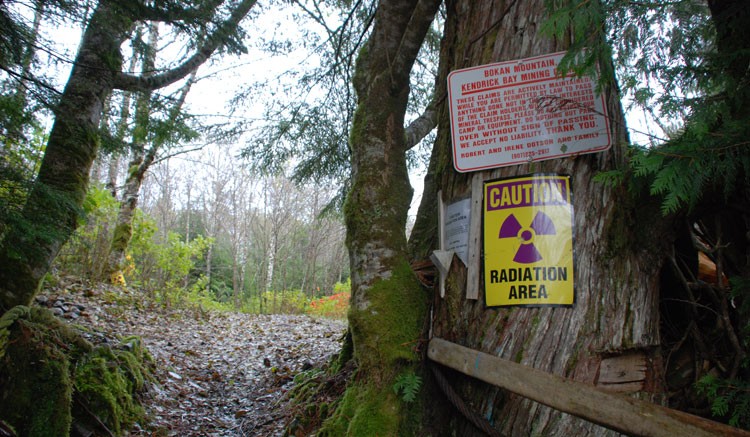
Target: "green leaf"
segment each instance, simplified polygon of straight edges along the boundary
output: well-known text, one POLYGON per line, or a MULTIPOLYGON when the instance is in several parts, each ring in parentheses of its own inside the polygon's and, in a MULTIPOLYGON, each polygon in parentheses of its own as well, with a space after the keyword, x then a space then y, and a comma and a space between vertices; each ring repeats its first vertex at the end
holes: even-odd
POLYGON ((400 393, 403 401, 409 403, 414 401, 422 383, 422 378, 413 372, 408 372, 400 375, 396 378, 396 382, 393 386, 394 392, 398 395, 400 393))

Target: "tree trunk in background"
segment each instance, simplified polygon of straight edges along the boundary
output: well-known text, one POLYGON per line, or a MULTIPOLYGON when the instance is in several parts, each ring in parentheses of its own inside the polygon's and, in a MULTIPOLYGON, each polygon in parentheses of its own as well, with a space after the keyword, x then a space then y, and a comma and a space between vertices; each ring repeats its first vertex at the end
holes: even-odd
MULTIPOLYGON (((161 149, 164 143, 153 135, 149 135, 150 128, 151 102, 151 92, 145 91, 140 93, 136 102, 135 123, 132 136, 133 146, 133 156, 128 166, 126 179, 120 202, 116 225, 112 238, 105 275, 113 283, 124 281, 122 271, 124 267, 126 252, 129 246, 133 231, 133 222, 143 181, 161 149)), ((143 72, 151 72, 155 70, 154 64, 155 60, 158 40, 158 26, 152 23, 149 29, 149 45, 144 56, 143 72)), ((180 91, 179 97, 169 112, 170 121, 174 121, 180 113, 197 74, 197 69, 190 74, 180 91)), ((144 77, 148 77, 149 73, 144 73, 144 77)))
POLYGON ((384 0, 379 2, 371 36, 358 55, 354 83, 358 104, 351 131, 352 165, 353 177, 345 208, 348 250, 350 255, 352 293, 349 323, 359 376, 349 386, 328 431, 332 435, 382 435, 387 436, 414 435, 407 405, 394 391, 393 386, 398 375, 413 372, 420 357, 414 350, 421 334, 426 305, 425 297, 409 265, 406 247, 405 226, 412 193, 407 172, 404 119, 409 93, 409 75, 421 45, 440 3, 436 0, 384 0))
MULTIPOLYGON (((428 246, 437 246, 437 236, 429 229, 437 229, 436 206, 437 191, 441 188, 446 205, 470 196, 473 177, 484 180, 538 173, 570 174, 574 212, 573 234, 576 297, 574 306, 567 308, 486 308, 481 283, 479 300, 469 300, 465 298, 466 269, 458 260, 452 264, 444 300, 436 296, 433 335, 481 351, 582 382, 597 384, 602 361, 632 354, 646 369, 645 376, 628 387, 639 397, 660 402, 662 396, 659 327, 659 274, 665 252, 671 241, 671 232, 661 223, 637 224, 637 214, 647 208, 655 214, 642 216, 660 217, 656 205, 635 204, 623 186, 611 187, 592 180, 599 172, 624 168, 627 136, 615 84, 611 83, 604 90, 613 129, 614 146, 605 152, 462 174, 453 169, 447 101, 440 113, 439 131, 426 182, 426 192, 419 212, 411 247, 416 256, 426 257, 428 246)), ((457 0, 447 2, 447 21, 441 56, 441 81, 445 82, 447 73, 456 69, 564 51, 568 42, 541 35, 538 30, 546 18, 544 1, 457 0)), ((608 434, 606 429, 456 373, 451 382, 473 410, 506 435, 542 435, 575 436, 608 434)), ((441 415, 438 409, 433 421, 447 420, 458 435, 478 435, 478 431, 453 410, 441 415)))
MULTIPOLYGON (((122 103, 119 120, 116 126, 114 135, 116 140, 124 142, 127 132, 130 115, 131 100, 134 93, 130 92, 123 93, 122 103)), ((117 195, 118 189, 117 184, 119 175, 120 155, 126 151, 114 151, 110 156, 108 168, 107 179, 105 187, 111 194, 113 198, 117 199, 117 195)), ((128 72, 134 72, 137 64, 138 56, 132 56, 130 62, 128 72)), ((108 101, 110 105, 112 100, 111 95, 108 101)))
MULTIPOLYGON (((113 283, 124 283, 122 270, 125 260, 125 252, 132 236, 132 224, 138 202, 138 195, 147 170, 155 158, 156 145, 153 145, 146 154, 146 143, 148 138, 150 110, 151 91, 141 91, 136 99, 135 122, 132 137, 132 150, 133 156, 128 166, 125 184, 120 202, 116 224, 111 242, 105 275, 113 283)), ((144 48, 142 68, 144 75, 150 75, 154 70, 158 37, 158 26, 153 22, 149 27, 148 44, 144 48)), ((134 53, 133 58, 137 58, 134 53)))

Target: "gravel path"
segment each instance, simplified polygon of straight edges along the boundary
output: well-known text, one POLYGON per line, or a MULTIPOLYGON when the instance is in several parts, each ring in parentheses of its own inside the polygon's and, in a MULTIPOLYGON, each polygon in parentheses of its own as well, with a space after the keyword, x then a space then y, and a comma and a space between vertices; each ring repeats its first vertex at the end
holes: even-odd
POLYGON ((147 394, 146 407, 153 420, 146 428, 134 430, 133 435, 184 436, 277 436, 282 434, 284 426, 290 419, 284 400, 285 393, 292 387, 294 374, 312 367, 324 365, 339 349, 346 326, 344 321, 312 318, 304 315, 252 315, 232 313, 208 313, 201 311, 170 311, 146 309, 133 298, 121 299, 114 291, 92 289, 80 284, 46 291, 37 300, 39 304, 52 308, 60 317, 104 333, 108 337, 139 335, 157 363, 156 380, 147 394))

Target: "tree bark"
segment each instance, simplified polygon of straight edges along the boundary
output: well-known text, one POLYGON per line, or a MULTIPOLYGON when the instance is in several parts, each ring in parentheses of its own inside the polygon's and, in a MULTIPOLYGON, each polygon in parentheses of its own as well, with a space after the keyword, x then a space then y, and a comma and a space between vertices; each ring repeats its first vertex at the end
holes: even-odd
MULTIPOLYGON (((147 154, 145 149, 148 135, 149 126, 151 91, 141 91, 136 99, 135 122, 132 137, 132 150, 133 156, 127 170, 127 174, 109 252, 105 273, 107 278, 113 283, 124 282, 122 269, 125 259, 125 252, 132 236, 132 223, 137 205, 139 192, 147 170, 155 158, 156 145, 152 145, 147 154)), ((158 28, 156 24, 152 23, 149 28, 148 45, 144 48, 142 68, 146 75, 150 74, 154 70, 156 55, 156 46, 158 39, 158 28)))
MULTIPOLYGON (((113 282, 121 280, 125 257, 133 232, 133 221, 138 203, 139 195, 144 178, 154 162, 164 143, 152 137, 151 142, 148 138, 151 98, 151 92, 145 91, 140 93, 136 105, 135 124, 133 136, 133 156, 128 168, 128 172, 121 198, 115 230, 112 238, 106 271, 106 277, 113 282), (145 145, 150 142, 149 147, 145 145)), ((169 111, 170 121, 174 121, 178 117, 197 74, 197 70, 192 72, 184 85, 174 106, 169 111)), ((158 38, 158 29, 153 24, 150 31, 151 35, 149 43, 151 46, 144 60, 143 71, 153 71, 156 46, 158 38)))
MULTIPOLYGON (((445 299, 435 298, 433 335, 471 348, 578 381, 597 384, 603 360, 633 355, 643 364, 644 376, 623 389, 649 400, 660 401, 663 393, 659 349, 659 315, 658 292, 660 268, 672 237, 664 222, 654 221, 646 226, 636 220, 641 216, 660 217, 656 206, 645 202, 636 205, 623 186, 606 185, 592 180, 599 172, 625 168, 627 136, 614 80, 603 89, 615 141, 609 151, 465 174, 453 170, 448 111, 440 111, 439 131, 426 182, 426 192, 419 212, 411 247, 414 254, 424 257, 428 247, 436 248, 436 203, 438 190, 442 190, 444 203, 449 204, 471 195, 472 179, 483 181, 532 173, 570 174, 573 193, 574 229, 575 304, 571 307, 549 308, 487 308, 481 292, 478 300, 465 299, 467 269, 455 260, 448 277, 445 299)), ((545 18, 545 1, 456 0, 447 2, 447 18, 441 57, 440 80, 445 81, 447 73, 456 69, 558 52, 569 47, 569 38, 558 39, 540 34, 539 29, 545 18)), ((459 376, 452 380, 460 394, 498 430, 508 435, 604 435, 611 432, 596 425, 469 378, 459 376)), ((460 435, 474 435, 478 433, 468 422, 448 413, 451 427, 460 435)))

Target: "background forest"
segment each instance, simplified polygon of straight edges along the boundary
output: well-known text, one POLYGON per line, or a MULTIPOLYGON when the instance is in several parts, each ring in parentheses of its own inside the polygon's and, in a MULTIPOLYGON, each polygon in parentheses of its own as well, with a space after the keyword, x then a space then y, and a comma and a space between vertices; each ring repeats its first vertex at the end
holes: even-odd
MULTIPOLYGON (((193 187, 192 181, 176 172, 169 174, 169 165, 158 167, 142 189, 141 206, 134 217, 132 238, 126 252, 122 278, 114 280, 139 290, 153 302, 165 305, 200 305, 205 309, 230 309, 256 313, 297 313, 307 311, 311 302, 340 293, 347 297, 336 313, 342 318, 348 301, 348 272, 342 223, 334 216, 320 216, 325 202, 319 189, 299 188, 282 176, 255 179, 248 176, 247 171, 231 167, 230 156, 213 163, 226 168, 207 165, 203 167, 214 171, 193 187), (178 210, 180 198, 176 193, 187 191, 195 198, 178 210)), ((87 222, 62 249, 55 266, 55 274, 73 275, 95 281, 110 281, 104 273, 117 217, 118 203, 108 190, 100 187, 91 190, 86 200, 87 222)), ((198 162, 194 162, 191 171, 203 166, 198 162)))

